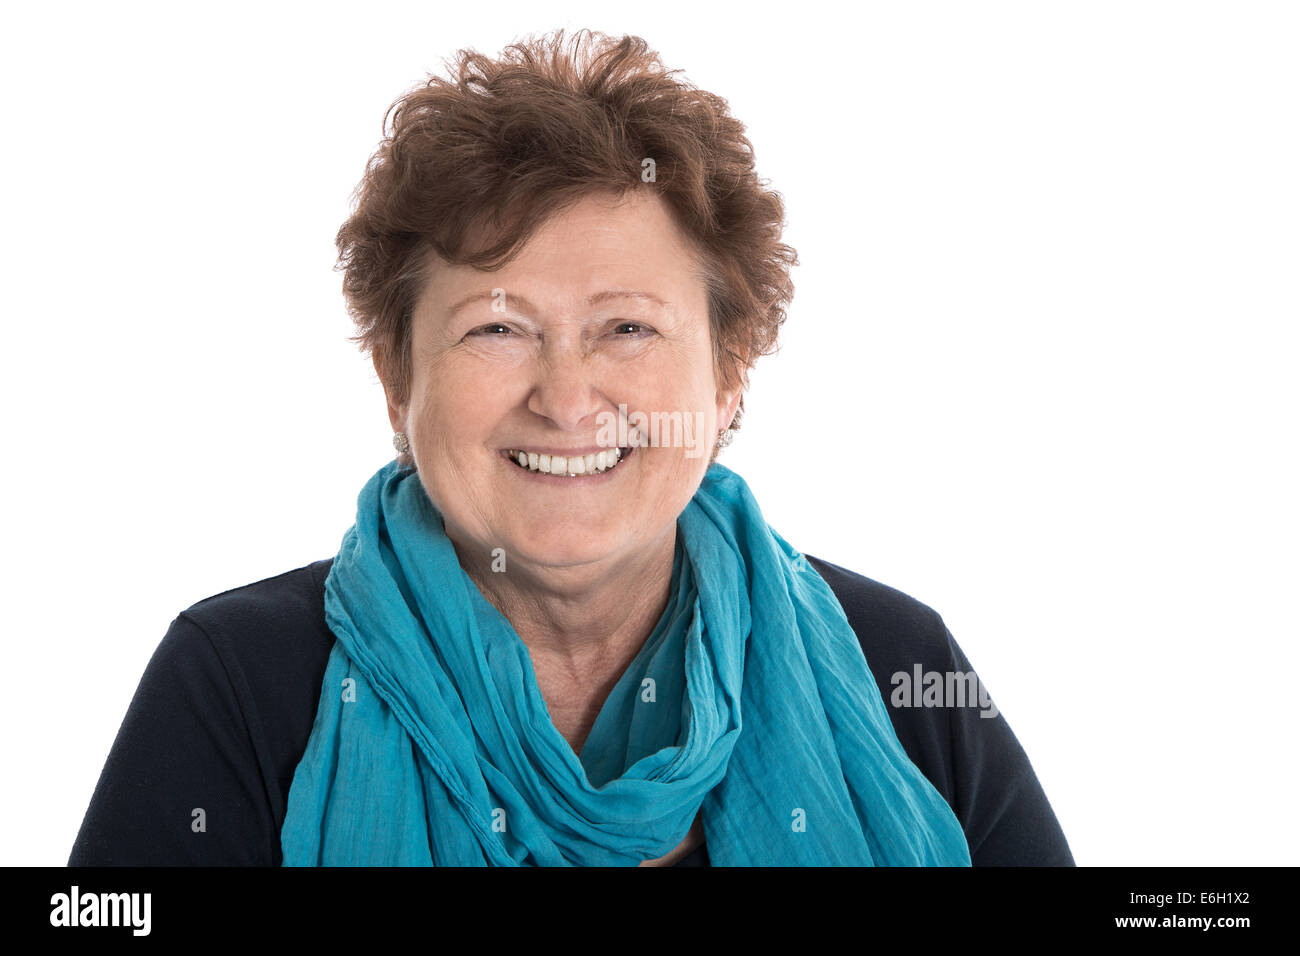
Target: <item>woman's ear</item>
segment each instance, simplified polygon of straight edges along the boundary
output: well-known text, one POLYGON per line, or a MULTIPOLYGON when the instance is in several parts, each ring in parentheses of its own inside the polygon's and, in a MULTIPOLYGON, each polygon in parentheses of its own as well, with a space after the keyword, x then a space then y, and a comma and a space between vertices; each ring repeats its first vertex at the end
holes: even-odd
POLYGON ((723 431, 730 428, 740 408, 746 383, 743 370, 737 367, 734 372, 732 380, 736 383, 733 387, 720 386, 717 393, 717 401, 718 417, 715 431, 723 431))
POLYGON ((385 372, 377 352, 372 355, 372 363, 381 384, 384 390, 390 423, 394 432, 406 432, 406 403, 397 404, 395 391, 385 377, 385 372))
POLYGON ((719 396, 719 414, 716 431, 723 431, 731 428, 738 412, 742 396, 741 390, 737 389, 732 393, 719 396))

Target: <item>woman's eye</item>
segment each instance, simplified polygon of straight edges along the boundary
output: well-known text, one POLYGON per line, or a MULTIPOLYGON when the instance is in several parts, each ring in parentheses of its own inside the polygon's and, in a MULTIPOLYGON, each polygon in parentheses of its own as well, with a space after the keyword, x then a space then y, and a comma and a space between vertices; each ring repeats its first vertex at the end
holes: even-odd
POLYGON ((474 334, 500 335, 510 333, 509 327, 500 323, 494 323, 475 330, 474 334))
POLYGON ((638 335, 649 331, 647 327, 634 322, 623 322, 615 326, 615 331, 616 335, 628 337, 638 335))

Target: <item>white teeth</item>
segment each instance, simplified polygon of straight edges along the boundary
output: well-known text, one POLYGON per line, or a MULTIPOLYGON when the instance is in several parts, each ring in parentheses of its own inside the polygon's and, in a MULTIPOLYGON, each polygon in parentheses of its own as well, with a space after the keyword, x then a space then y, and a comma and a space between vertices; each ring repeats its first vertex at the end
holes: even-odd
POLYGON ((620 462, 624 456, 621 449, 614 448, 581 456, 555 456, 531 452, 511 451, 507 454, 519 465, 525 469, 539 473, 575 476, 587 474, 599 474, 612 468, 620 462))

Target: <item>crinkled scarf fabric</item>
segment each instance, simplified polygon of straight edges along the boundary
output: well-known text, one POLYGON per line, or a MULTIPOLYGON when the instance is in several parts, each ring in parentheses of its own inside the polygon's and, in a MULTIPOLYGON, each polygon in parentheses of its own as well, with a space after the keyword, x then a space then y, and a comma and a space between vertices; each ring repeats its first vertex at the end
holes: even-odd
POLYGON ((360 492, 355 525, 347 531, 326 582, 326 619, 335 636, 312 734, 293 778, 281 839, 284 865, 630 866, 666 855, 680 843, 700 810, 710 859, 714 866, 815 865, 970 865, 965 835, 949 806, 909 759, 898 741, 856 636, 828 584, 765 521, 745 481, 715 463, 679 519, 670 601, 656 627, 605 702, 579 755, 552 725, 523 640, 466 575, 416 472, 393 461, 378 471, 360 492))

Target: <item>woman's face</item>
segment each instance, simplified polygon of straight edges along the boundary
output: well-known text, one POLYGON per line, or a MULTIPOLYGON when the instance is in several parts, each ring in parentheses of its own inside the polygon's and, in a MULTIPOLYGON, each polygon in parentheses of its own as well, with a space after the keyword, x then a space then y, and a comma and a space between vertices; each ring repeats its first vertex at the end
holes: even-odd
POLYGON ((716 438, 735 413, 740 391, 718 391, 704 282, 696 273, 698 263, 658 197, 633 192, 621 200, 601 196, 584 199, 544 224, 514 260, 496 273, 438 262, 413 311, 410 403, 389 408, 394 429, 406 432, 421 481, 465 560, 487 563, 500 547, 506 560, 533 569, 598 571, 663 547, 708 467, 716 438), (620 444, 625 456, 609 467, 620 444))

